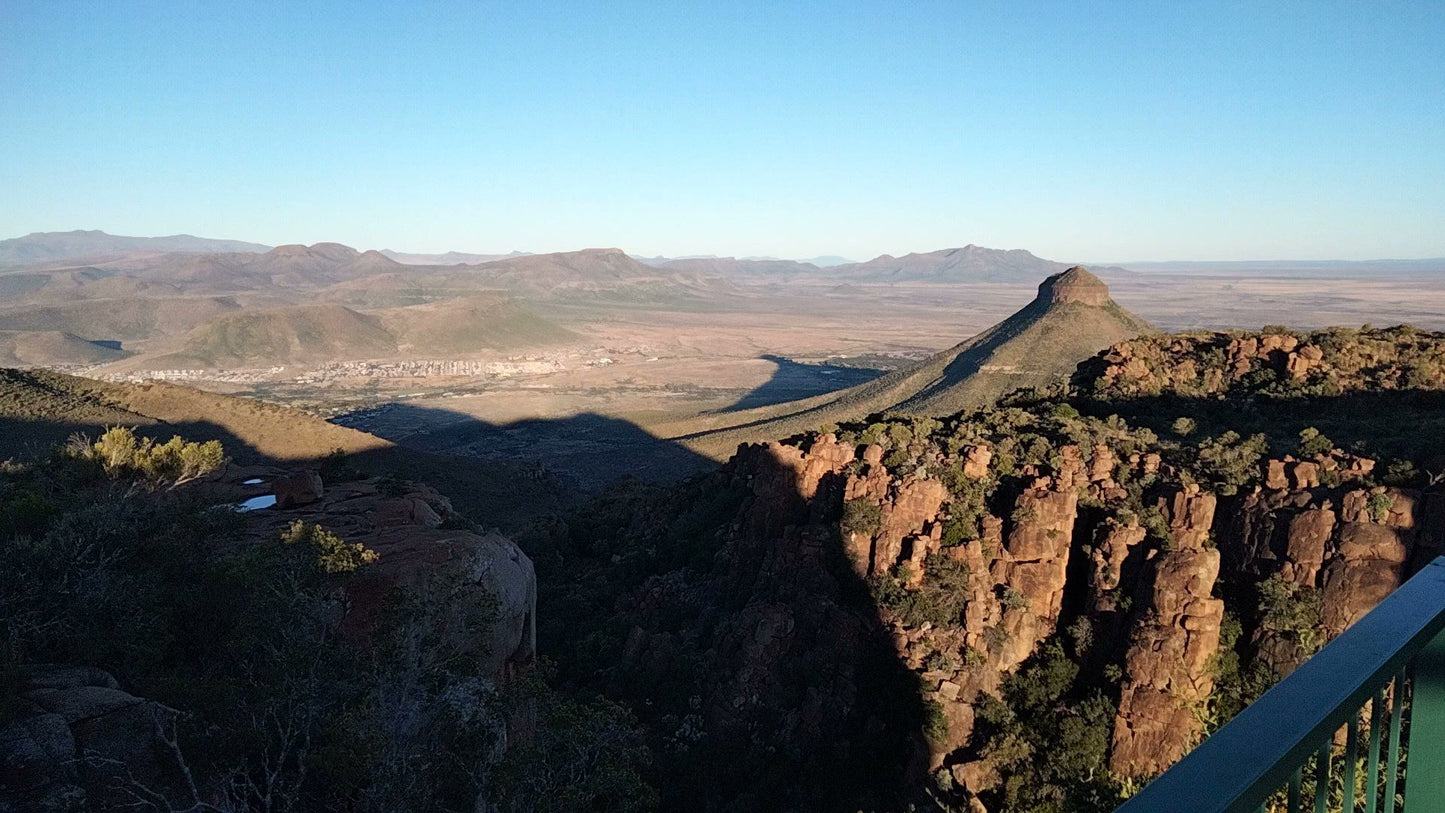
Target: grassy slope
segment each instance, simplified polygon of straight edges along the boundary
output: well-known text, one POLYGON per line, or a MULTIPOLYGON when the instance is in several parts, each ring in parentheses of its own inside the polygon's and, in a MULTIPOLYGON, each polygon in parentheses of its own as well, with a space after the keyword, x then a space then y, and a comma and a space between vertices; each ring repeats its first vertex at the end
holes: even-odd
POLYGON ((514 530, 539 512, 555 509, 577 496, 563 484, 535 479, 526 464, 458 458, 404 449, 367 433, 342 427, 290 408, 163 383, 119 384, 43 371, 0 368, 0 458, 44 456, 77 431, 94 436, 108 426, 135 426, 143 434, 163 440, 177 433, 190 440, 221 440, 229 456, 241 462, 271 462, 294 465, 312 464, 339 448, 362 470, 373 473, 395 472, 406 478, 429 483, 451 498, 456 507, 481 523, 514 530))

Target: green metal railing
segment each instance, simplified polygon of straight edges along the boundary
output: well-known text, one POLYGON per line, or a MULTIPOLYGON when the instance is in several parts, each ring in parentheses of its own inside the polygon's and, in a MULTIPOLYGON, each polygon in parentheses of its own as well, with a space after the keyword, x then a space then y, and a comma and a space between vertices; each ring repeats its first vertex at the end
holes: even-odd
POLYGON ((1306 810, 1376 813, 1445 813, 1445 628, 1445 556, 1432 562, 1358 621, 1118 809, 1118 813, 1299 813, 1306 810))

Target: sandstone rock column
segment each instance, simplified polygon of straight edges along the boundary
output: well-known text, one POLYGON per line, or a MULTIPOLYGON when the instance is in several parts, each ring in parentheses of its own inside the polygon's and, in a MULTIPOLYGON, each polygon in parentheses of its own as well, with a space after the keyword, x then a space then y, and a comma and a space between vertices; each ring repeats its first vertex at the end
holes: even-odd
POLYGON ((1122 776, 1149 776, 1182 758, 1203 732, 1195 712, 1208 697, 1214 685, 1209 663, 1218 650, 1224 603, 1210 596, 1219 574, 1220 552, 1206 546, 1216 504, 1215 497, 1192 486, 1175 494, 1169 503, 1174 550, 1159 553, 1152 561, 1152 583, 1133 632, 1125 661, 1125 677, 1113 735, 1110 769, 1122 776))

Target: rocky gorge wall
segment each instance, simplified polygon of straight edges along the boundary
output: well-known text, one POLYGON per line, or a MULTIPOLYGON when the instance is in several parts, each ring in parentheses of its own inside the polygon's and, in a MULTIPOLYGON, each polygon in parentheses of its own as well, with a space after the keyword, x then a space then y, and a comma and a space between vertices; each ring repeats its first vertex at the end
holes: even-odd
MULTIPOLYGON (((818 552, 836 526, 850 575, 860 581, 896 578, 905 596, 927 593, 934 569, 956 562, 965 576, 948 587, 962 598, 953 622, 920 621, 880 601, 875 620, 863 609, 830 606, 833 619, 810 619, 813 629, 863 629, 881 623, 899 661, 918 676, 925 700, 944 720, 915 757, 914 772, 946 773, 958 798, 984 798, 1002 779, 975 741, 975 706, 983 695, 999 696, 1002 684, 1067 624, 1087 622, 1103 660, 1116 668, 1107 767, 1118 777, 1148 778, 1181 757, 1204 735, 1227 608, 1222 595, 1252 590, 1265 581, 1288 582, 1317 596, 1317 631, 1282 625, 1254 605, 1228 608, 1251 628, 1245 654, 1281 676, 1360 617, 1445 545, 1445 493, 1366 485, 1373 462, 1334 450, 1316 460, 1265 460, 1258 485, 1248 493, 1222 496, 1188 482, 1152 453, 1117 458, 1108 445, 1061 447, 1055 466, 1030 467, 999 510, 980 517, 977 537, 944 545, 954 494, 934 472, 954 471, 965 480, 984 481, 992 451, 982 444, 889 468, 879 444, 853 445, 825 433, 799 445, 775 443, 742 448, 729 466, 731 476, 751 484, 753 499, 739 520, 773 573, 801 551, 812 549, 811 568, 826 558, 818 552), (1146 517, 1124 506, 1125 490, 1114 473, 1129 481, 1154 474, 1159 482, 1145 491, 1146 517), (1335 486, 1321 486, 1317 471, 1333 471, 1335 486), (849 514, 865 513, 869 521, 849 524, 849 514)), ((790 593, 779 584, 766 612, 750 601, 753 635, 736 676, 742 685, 796 656, 799 626, 790 609, 817 596, 790 593)), ((828 643, 835 649, 860 636, 846 634, 828 643)), ((767 701, 740 687, 738 692, 755 703, 767 701)), ((821 721, 829 712, 820 707, 806 713, 821 721)))
POLYGON ((994 407, 940 419, 902 414, 819 428, 781 441, 742 445, 722 469, 653 498, 605 505, 613 520, 573 526, 564 555, 591 575, 560 586, 559 600, 591 590, 555 649, 583 654, 580 678, 632 706, 650 729, 671 804, 700 810, 894 808, 1113 810, 1128 789, 1162 770, 1445 549, 1445 459, 1445 335, 1401 329, 1153 335, 1122 342, 1081 365, 1068 387, 1016 393, 994 407))

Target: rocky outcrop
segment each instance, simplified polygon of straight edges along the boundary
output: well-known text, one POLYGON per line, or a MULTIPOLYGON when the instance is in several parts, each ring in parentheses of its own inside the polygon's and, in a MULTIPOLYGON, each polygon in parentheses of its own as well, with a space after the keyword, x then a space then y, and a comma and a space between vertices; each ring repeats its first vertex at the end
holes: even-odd
POLYGON ((1104 306, 1112 303, 1106 284, 1082 266, 1074 266, 1061 273, 1048 277, 1040 286, 1037 300, 1057 304, 1080 304, 1094 306, 1104 306))
POLYGON ((179 806, 200 801, 190 798, 176 754, 171 748, 177 711, 124 692, 109 673, 90 667, 37 665, 21 669, 13 716, 0 729, 0 811, 108 809, 132 805, 139 799, 167 799, 179 806))
POLYGON ((1336 555, 1323 570, 1321 623, 1327 637, 1334 637, 1358 620, 1401 583, 1415 537, 1414 509, 1417 497, 1401 490, 1380 488, 1372 491, 1358 489, 1346 493, 1341 509, 1336 555))
MULTIPOLYGON (((460 653, 476 659, 480 676, 502 682, 534 661, 537 584, 533 563, 513 541, 497 532, 471 530, 454 512, 449 501, 430 487, 413 483, 398 491, 393 485, 384 491, 376 481, 339 482, 316 494, 314 499, 281 512, 253 511, 246 514, 249 534, 259 543, 275 539, 287 524, 298 520, 322 526, 350 543, 359 543, 378 555, 376 561, 361 568, 341 585, 347 602, 343 630, 363 640, 383 621, 387 603, 397 596, 411 596, 414 600, 447 602, 442 631, 460 653)), ((276 478, 279 506, 283 480, 308 481, 316 475, 304 471, 300 476, 276 478)))
POLYGON ((1330 393, 1402 389, 1438 390, 1445 387, 1445 364, 1440 349, 1443 336, 1402 326, 1383 330, 1342 331, 1334 329, 1299 335, 1269 332, 1253 333, 1208 333, 1142 337, 1119 343, 1080 367, 1078 382, 1097 394, 1113 397, 1173 393, 1192 396, 1223 394, 1231 389, 1284 386, 1296 389, 1317 384, 1330 393))
POLYGON ((1061 607, 1067 575, 1073 528, 1077 512, 1078 492, 1072 489, 1057 492, 1037 483, 1017 498, 1013 521, 1001 556, 992 563, 990 572, 1001 596, 996 625, 1004 634, 993 636, 999 643, 993 650, 997 669, 1004 673, 1012 671, 1054 630, 1061 607))
POLYGON ((1117 612, 1121 599, 1121 589, 1125 583, 1125 565, 1145 541, 1146 530, 1137 524, 1124 524, 1110 517, 1096 532, 1097 540, 1090 555, 1091 564, 1090 597, 1091 611, 1096 614, 1117 612))
POLYGON ((1168 502, 1174 550, 1159 552, 1151 562, 1148 590, 1143 596, 1124 663, 1124 678, 1110 755, 1111 770, 1122 776, 1149 776, 1173 763, 1189 749, 1203 732, 1197 711, 1213 689, 1210 662, 1218 650, 1224 603, 1211 596, 1221 567, 1219 551, 1206 547, 1216 505, 1216 497, 1192 487, 1177 492, 1168 502))

